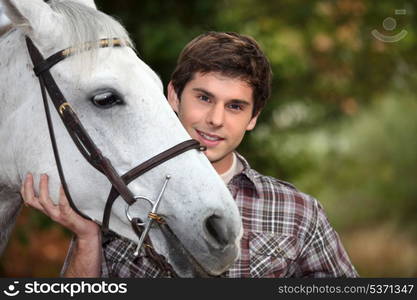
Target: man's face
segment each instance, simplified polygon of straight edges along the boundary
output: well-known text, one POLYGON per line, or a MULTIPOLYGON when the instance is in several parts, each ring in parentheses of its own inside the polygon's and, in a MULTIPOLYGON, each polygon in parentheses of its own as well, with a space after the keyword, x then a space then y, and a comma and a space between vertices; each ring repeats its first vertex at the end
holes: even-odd
POLYGON ((197 140, 208 148, 205 153, 219 174, 228 170, 232 163, 233 158, 232 153, 238 146, 242 140, 246 131, 254 128, 256 124, 257 116, 252 117, 252 113, 254 104, 253 95, 253 89, 245 81, 235 78, 231 78, 216 72, 212 72, 206 74, 196 73, 193 79, 188 82, 184 88, 181 98, 179 100, 171 83, 168 85, 168 100, 185 128, 192 138, 197 140))

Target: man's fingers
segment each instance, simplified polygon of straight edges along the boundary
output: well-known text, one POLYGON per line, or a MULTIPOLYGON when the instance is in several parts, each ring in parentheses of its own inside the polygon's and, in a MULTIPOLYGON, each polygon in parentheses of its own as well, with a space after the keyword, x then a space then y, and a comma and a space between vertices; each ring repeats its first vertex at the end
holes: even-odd
POLYGON ((94 222, 86 220, 75 212, 71 207, 63 189, 61 185, 59 193, 59 205, 54 204, 49 196, 48 177, 46 174, 41 175, 39 185, 39 197, 36 197, 33 187, 33 175, 28 174, 21 188, 21 193, 24 200, 28 205, 42 212, 53 220, 72 231, 80 238, 88 239, 93 235, 99 234, 100 227, 94 222))
POLYGON ((33 202, 34 198, 35 198, 33 186, 33 175, 30 173, 29 172, 26 176, 24 183, 23 183, 21 192, 25 202, 30 203, 28 202, 33 202))
POLYGON ((45 210, 37 199, 34 200, 36 201, 26 202, 28 206, 32 207, 38 210, 47 215, 46 211, 45 210))
POLYGON ((40 178, 39 187, 39 202, 40 204, 43 208, 48 216, 55 220, 57 218, 58 210, 57 208, 52 201, 49 196, 48 180, 48 176, 46 174, 42 174, 40 178))
POLYGON ((59 191, 59 208, 62 214, 63 214, 66 216, 70 215, 74 212, 73 211, 66 196, 63 188, 61 184, 59 191))
POLYGON ((28 173, 24 182, 22 186, 21 192, 25 203, 26 204, 45 213, 45 211, 41 205, 40 206, 39 200, 35 195, 34 189, 33 186, 33 175, 30 173, 28 173))
POLYGON ((38 199, 35 195, 35 193, 33 187, 33 175, 30 173, 28 173, 25 178, 20 191, 25 204, 30 206, 44 213, 45 213, 44 209, 43 208, 40 204, 38 199))
POLYGON ((48 178, 49 177, 45 174, 41 174, 39 184, 39 199, 46 202, 49 198, 48 178))
POLYGON ((59 191, 59 205, 63 207, 68 206, 69 206, 69 203, 62 185, 61 184, 59 191))

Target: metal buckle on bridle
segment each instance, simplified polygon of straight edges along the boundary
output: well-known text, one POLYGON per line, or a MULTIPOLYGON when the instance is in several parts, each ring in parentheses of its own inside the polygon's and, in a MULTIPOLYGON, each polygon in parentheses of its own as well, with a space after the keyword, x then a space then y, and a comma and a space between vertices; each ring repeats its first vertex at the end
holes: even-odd
POLYGON ((135 226, 136 225, 141 227, 145 227, 141 235, 136 249, 133 255, 137 256, 150 229, 153 221, 157 221, 159 223, 164 223, 163 218, 159 215, 157 213, 161 199, 168 183, 171 177, 170 175, 165 176, 165 181, 163 185, 156 201, 154 202, 147 198, 142 196, 138 196, 133 199, 138 200, 143 200, 148 201, 151 205, 152 209, 148 214, 148 223, 143 222, 141 223, 137 222, 137 218, 132 218, 129 213, 129 208, 132 206, 127 205, 125 210, 127 219, 131 222, 136 222, 135 226))
POLYGON ((68 107, 71 107, 69 103, 67 102, 65 102, 61 104, 58 109, 60 114, 63 115, 64 110, 68 107))

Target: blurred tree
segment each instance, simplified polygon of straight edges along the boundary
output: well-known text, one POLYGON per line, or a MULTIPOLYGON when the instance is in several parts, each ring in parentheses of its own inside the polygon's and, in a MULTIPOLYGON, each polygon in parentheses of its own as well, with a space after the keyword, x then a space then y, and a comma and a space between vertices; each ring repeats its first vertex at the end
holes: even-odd
MULTIPOLYGON (((371 101, 395 88, 411 89, 416 81, 417 60, 415 54, 417 49, 414 12, 417 5, 414 1, 373 1, 351 0, 279 1, 229 0, 222 11, 219 22, 234 30, 252 35, 262 44, 272 63, 274 74, 273 95, 260 121, 268 124, 269 130, 280 132, 306 131, 311 130, 338 119, 353 115, 368 105, 371 101), (314 110, 307 113, 308 117, 285 125, 273 124, 276 116, 289 103, 304 104, 314 110), (397 34, 402 28, 408 31, 407 37, 396 43, 385 43, 373 37, 371 33, 374 28, 387 35, 397 34), (383 21, 388 17, 396 17, 398 29, 391 33, 383 28, 383 21), (406 15, 395 15, 396 9, 406 9, 406 15)), ((261 169, 269 165, 270 150, 263 154, 256 150, 257 145, 248 139, 241 149, 255 162, 255 167, 261 169)), ((292 173, 287 166, 277 161, 278 170, 269 174, 291 179, 292 173)))

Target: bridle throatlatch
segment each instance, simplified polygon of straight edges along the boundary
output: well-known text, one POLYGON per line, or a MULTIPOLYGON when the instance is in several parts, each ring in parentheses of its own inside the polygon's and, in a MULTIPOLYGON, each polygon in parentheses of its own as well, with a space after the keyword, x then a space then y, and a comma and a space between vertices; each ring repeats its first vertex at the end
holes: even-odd
MULTIPOLYGON (((127 186, 129 183, 145 173, 170 159, 175 157, 189 150, 195 149, 201 151, 207 149, 194 139, 187 140, 151 158, 122 175, 118 174, 109 159, 105 157, 86 131, 76 114, 62 93, 50 72, 50 68, 67 57, 79 52, 80 48, 71 47, 58 52, 45 59, 29 37, 26 37, 27 48, 34 66, 33 70, 39 80, 50 137, 60 179, 66 196, 72 208, 84 218, 91 219, 77 209, 70 195, 63 170, 55 137, 54 129, 48 104, 47 93, 73 141, 84 158, 96 169, 108 178, 112 185, 105 207, 101 226, 104 232, 109 231, 109 222, 112 206, 117 197, 121 196, 127 204, 126 209, 126 215, 139 239, 138 245, 134 254, 138 255, 142 245, 146 239, 147 243, 145 249, 146 253, 159 265, 162 270, 171 275, 175 275, 174 269, 166 262, 164 257, 154 252, 148 234, 154 221, 161 224, 164 222, 162 216, 158 215, 158 210, 163 194, 170 179, 170 175, 166 175, 162 188, 155 202, 145 197, 134 196, 127 186), (129 207, 139 200, 144 200, 151 204, 151 209, 145 222, 136 217, 132 217, 129 212, 129 207)), ((125 43, 120 39, 114 38, 112 39, 103 39, 97 42, 87 43, 83 45, 82 51, 87 51, 95 47, 103 48, 108 47, 122 47, 125 43)))

